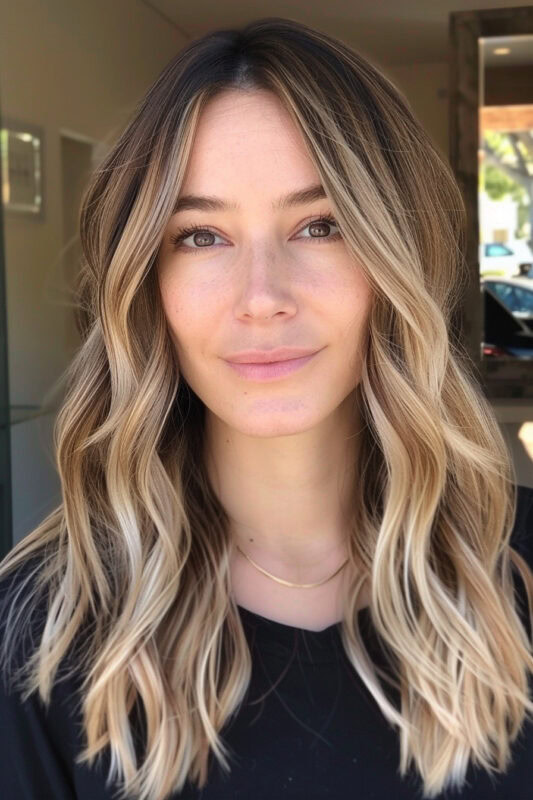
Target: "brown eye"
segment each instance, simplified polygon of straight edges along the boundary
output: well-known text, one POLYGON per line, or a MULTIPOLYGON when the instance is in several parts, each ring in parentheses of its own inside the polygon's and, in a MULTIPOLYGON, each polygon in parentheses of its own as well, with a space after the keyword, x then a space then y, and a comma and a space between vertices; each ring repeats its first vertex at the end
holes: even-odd
POLYGON ((320 237, 327 236, 329 232, 330 226, 328 222, 319 221, 321 222, 314 222, 309 225, 309 229, 312 235, 320 237))
POLYGON ((175 234, 170 237, 171 246, 175 249, 183 247, 193 250, 197 250, 210 247, 215 244, 214 240, 218 235, 206 228, 202 228, 198 226, 192 226, 180 230, 175 234), (186 244, 187 239, 191 240, 190 244, 186 244))
POLYGON ((341 235, 334 217, 327 215, 318 218, 308 223, 300 231, 304 231, 308 230, 310 235, 305 235, 300 238, 318 240, 323 240, 327 242, 339 239, 341 235), (332 230, 332 228, 337 230, 332 230))
POLYGON ((199 247, 212 245, 214 241, 215 235, 209 231, 203 231, 192 234, 193 243, 199 247))

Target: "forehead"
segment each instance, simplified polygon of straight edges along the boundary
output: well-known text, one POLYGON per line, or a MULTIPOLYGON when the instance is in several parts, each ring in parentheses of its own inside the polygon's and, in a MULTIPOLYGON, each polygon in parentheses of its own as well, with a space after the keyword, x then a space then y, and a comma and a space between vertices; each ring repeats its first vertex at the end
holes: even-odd
POLYGON ((279 193, 280 185, 285 187, 290 184, 292 188, 319 180, 316 168, 306 148, 302 134, 285 107, 274 93, 266 90, 231 90, 223 91, 210 100, 200 114, 185 175, 181 193, 198 192, 215 193, 215 189, 224 196, 229 196, 223 187, 243 183, 265 192, 271 188, 279 193))

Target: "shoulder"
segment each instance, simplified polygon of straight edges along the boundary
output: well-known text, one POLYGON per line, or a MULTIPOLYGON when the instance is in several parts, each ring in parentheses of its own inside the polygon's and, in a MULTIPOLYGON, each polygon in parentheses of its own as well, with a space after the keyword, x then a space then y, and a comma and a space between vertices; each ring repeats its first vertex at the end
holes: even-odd
POLYGON ((42 611, 46 600, 45 592, 39 585, 38 579, 43 567, 43 561, 41 557, 32 556, 19 563, 8 572, 0 575, 0 625, 3 627, 14 623, 13 615, 20 615, 25 611, 29 612, 42 611))
POLYGON ((33 689, 31 695, 26 693, 28 673, 29 657, 33 656, 41 641, 49 610, 47 587, 42 588, 38 581, 44 562, 42 557, 31 556, 0 577, 0 717, 6 714, 8 708, 13 721, 17 715, 31 715, 35 720, 47 717, 51 723, 60 718, 64 727, 64 718, 61 706, 65 704, 74 706, 78 699, 76 694, 82 675, 70 675, 70 651, 63 657, 56 670, 49 700, 44 704, 37 689, 33 689))
MULTIPOLYGON (((517 484, 517 492, 515 518, 510 541, 510 547, 523 558, 529 568, 533 571, 533 488, 517 484)), ((531 608, 529 604, 527 587, 520 569, 513 563, 511 568, 519 605, 518 609, 529 638, 531 638, 533 625, 531 615, 531 608)))
POLYGON ((46 619, 47 607, 46 597, 38 585, 38 576, 43 563, 41 559, 33 557, 20 563, 0 577, 0 679, 4 681, 4 688, 7 688, 6 680, 12 682, 15 670, 19 670, 26 662, 31 652, 38 642, 46 619))
POLYGON ((510 544, 526 561, 533 570, 533 488, 522 485, 517 485, 517 494, 515 520, 511 536, 510 544))
MULTIPOLYGON (((40 556, 34 555, 20 562, 6 573, 0 574, 0 602, 5 602, 13 598, 17 595, 20 596, 20 591, 34 582, 42 567, 44 559, 40 556)), ((9 556, 9 552, 7 557, 0 564, 2 570, 9 556)))
POLYGON ((76 765, 75 758, 82 744, 81 731, 80 700, 77 682, 73 680, 55 681, 49 699, 45 702, 36 688, 27 693, 26 674, 22 669, 39 643, 48 607, 46 594, 35 584, 43 562, 33 558, 18 565, 0 578, 0 720, 0 747, 2 754, 0 761, 0 786, 3 790, 2 797, 35 799, 51 797, 63 800, 73 797, 74 773, 79 768, 85 776, 84 768, 76 765))

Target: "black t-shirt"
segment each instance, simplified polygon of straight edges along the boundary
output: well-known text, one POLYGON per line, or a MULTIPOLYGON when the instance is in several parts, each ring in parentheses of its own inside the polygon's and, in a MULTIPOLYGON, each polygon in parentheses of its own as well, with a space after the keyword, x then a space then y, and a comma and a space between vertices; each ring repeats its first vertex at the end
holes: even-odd
MULTIPOLYGON (((229 750, 231 773, 227 776, 211 753, 208 784, 200 791, 189 782, 182 792, 172 797, 187 800, 273 800, 284 797, 293 800, 407 800, 422 799, 421 781, 413 768, 405 778, 399 776, 399 738, 343 651, 339 623, 315 632, 273 621, 239 606, 239 611, 251 649, 253 665, 252 679, 242 706, 221 733, 229 750)), ((50 708, 47 713, 36 694, 23 703, 16 693, 7 693, 0 681, 0 797, 4 800, 117 800, 119 785, 105 788, 109 762, 107 755, 92 768, 75 763, 75 756, 82 748, 82 723, 76 698, 79 686, 75 677, 55 683, 50 708)), ((438 795, 439 800, 530 800, 533 796, 533 723, 527 720, 512 748, 513 761, 505 774, 491 776, 485 771, 470 765, 463 791, 449 790, 438 795)), ((533 568, 533 490, 519 485, 517 513, 511 542, 533 568)), ((359 612, 363 638, 372 658, 387 668, 367 607, 359 612)), ((516 583, 527 631, 531 631, 524 584, 518 576, 516 583)))

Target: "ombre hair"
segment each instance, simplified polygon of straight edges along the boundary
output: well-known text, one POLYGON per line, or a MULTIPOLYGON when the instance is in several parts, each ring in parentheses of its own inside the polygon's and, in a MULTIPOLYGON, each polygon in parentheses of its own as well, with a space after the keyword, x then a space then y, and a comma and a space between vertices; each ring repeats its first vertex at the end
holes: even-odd
POLYGON ((67 370, 67 387, 54 427, 54 443, 63 501, 7 554, 0 566, 0 578, 26 564, 25 578, 3 613, 2 665, 8 675, 24 630, 44 602, 46 613, 35 649, 17 672, 26 698, 36 690, 46 704, 62 660, 81 678, 83 726, 87 745, 76 761, 91 764, 108 747, 111 753, 110 780, 120 779, 123 794, 146 800, 164 800, 189 781, 205 786, 210 750, 226 771, 232 770, 221 730, 241 705, 251 678, 251 654, 231 588, 229 518, 210 485, 202 456, 205 407, 183 380, 162 305, 157 276, 158 252, 180 190, 201 111, 213 96, 226 89, 275 92, 300 130, 333 208, 347 247, 374 290, 358 398, 365 423, 357 450, 357 485, 353 486, 348 551, 353 573, 343 595, 342 642, 348 658, 399 737, 401 775, 415 762, 427 798, 451 786, 462 787, 469 761, 492 771, 505 771, 511 760, 511 745, 533 707, 527 688, 533 653, 515 598, 512 567, 522 575, 532 616, 533 573, 510 543, 517 502, 516 478, 507 446, 462 345, 453 335, 453 315, 466 281, 464 203, 452 172, 396 86, 386 76, 341 41, 289 19, 264 18, 236 30, 218 30, 192 41, 168 64, 136 108, 124 132, 91 177, 79 215, 82 250, 77 316, 82 343, 67 370), (362 641, 356 611, 363 588, 369 587, 371 620, 387 651, 391 675, 376 667, 362 641), (131 713, 140 707, 147 727, 141 755, 135 751, 131 713), (398 690, 399 704, 393 703, 386 684, 398 690))

